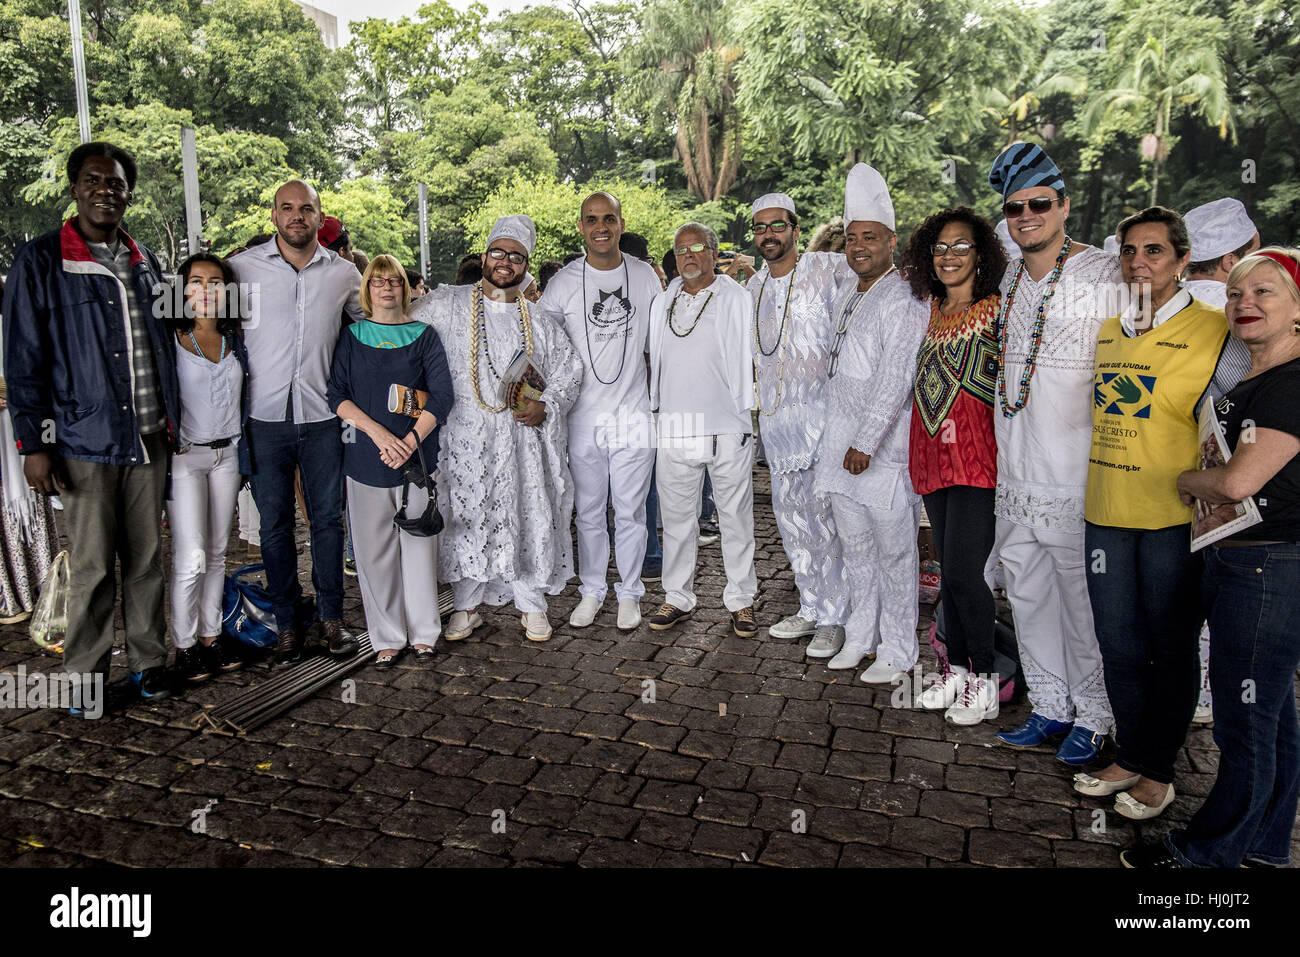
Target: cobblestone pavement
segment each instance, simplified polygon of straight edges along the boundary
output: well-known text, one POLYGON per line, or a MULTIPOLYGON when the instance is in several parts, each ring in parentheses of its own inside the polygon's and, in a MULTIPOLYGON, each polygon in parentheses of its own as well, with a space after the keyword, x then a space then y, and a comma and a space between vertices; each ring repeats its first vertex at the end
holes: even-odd
MULTIPOLYGON (((243 685, 266 680, 264 665, 215 680, 165 702, 85 722, 51 709, 0 713, 0 865, 260 866, 579 865, 668 866, 1116 866, 1119 849, 1187 820, 1211 786, 1218 756, 1209 729, 1194 728, 1179 758, 1178 799, 1163 819, 1141 828, 1112 813, 1108 803, 1075 795, 1068 770, 1045 748, 1021 752, 993 745, 993 731, 1019 723, 1029 710, 1022 700, 991 724, 963 730, 948 726, 939 714, 891 706, 892 689, 872 687, 803 657, 803 642, 736 638, 721 605, 720 551, 717 544, 701 548, 700 606, 694 618, 668 632, 617 632, 612 597, 594 627, 577 632, 566 625, 577 588, 552 601, 555 636, 545 645, 527 642, 513 609, 496 609, 470 640, 440 647, 435 663, 356 671, 356 704, 344 703, 337 684, 244 738, 191 731, 190 721, 201 706, 226 702, 243 685)), ((756 474, 760 625, 798 610, 771 511, 766 472, 756 474)), ((0 628, 0 668, 50 669, 59 659, 39 654, 22 625, 0 628)), ((355 580, 349 578, 345 614, 354 629, 364 622, 355 580)), ((647 617, 663 593, 653 585, 642 607, 647 617)), ((926 647, 922 664, 932 671, 935 659, 926 647)))

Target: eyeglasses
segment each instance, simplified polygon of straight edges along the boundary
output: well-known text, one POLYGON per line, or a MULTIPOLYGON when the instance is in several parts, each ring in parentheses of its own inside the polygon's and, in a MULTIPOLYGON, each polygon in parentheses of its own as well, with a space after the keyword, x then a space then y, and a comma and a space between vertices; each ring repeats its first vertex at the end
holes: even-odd
POLYGON ((769 231, 777 235, 784 233, 792 224, 787 221, 776 221, 769 223, 761 223, 757 222, 752 224, 752 232, 757 236, 769 231))
POLYGON ((952 244, 942 243, 936 243, 931 246, 931 252, 934 257, 938 257, 946 255, 950 252, 957 257, 964 258, 970 254, 974 248, 974 244, 963 240, 952 244))
POLYGON ((373 288, 382 288, 385 286, 392 288, 400 288, 403 284, 405 280, 401 277, 388 277, 372 276, 369 280, 369 285, 373 288))
POLYGON ((513 251, 508 251, 502 248, 494 247, 487 250, 486 254, 489 258, 497 261, 508 260, 511 265, 521 265, 528 261, 528 257, 524 254, 513 251))
POLYGON ((675 247, 673 251, 676 256, 683 256, 689 253, 699 253, 710 247, 705 243, 701 242, 692 243, 692 244, 675 247))
POLYGON ((1005 217, 1009 219, 1022 215, 1027 205, 1031 213, 1040 215, 1049 211, 1055 204, 1064 202, 1064 198, 1056 197, 1035 197, 1026 201, 1020 200, 1005 202, 1002 208, 1005 217))

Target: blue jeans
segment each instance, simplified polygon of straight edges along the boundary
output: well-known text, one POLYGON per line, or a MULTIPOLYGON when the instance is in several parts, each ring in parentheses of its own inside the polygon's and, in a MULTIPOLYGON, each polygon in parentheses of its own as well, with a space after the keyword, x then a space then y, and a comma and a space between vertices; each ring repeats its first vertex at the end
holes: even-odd
POLYGON ((648 534, 646 552, 643 563, 662 563, 662 549, 658 529, 658 520, 659 502, 654 470, 652 469, 651 479, 646 502, 646 522, 648 534))
POLYGON ((1246 859, 1277 865, 1287 865, 1300 792, 1300 720, 1297 716, 1294 681, 1300 655, 1300 544, 1287 544, 1206 549, 1203 595, 1208 608, 1211 639, 1210 676, 1215 721, 1213 735, 1220 752, 1217 776, 1211 792, 1184 831, 1174 831, 1165 839, 1168 850, 1187 867, 1238 867, 1246 859))
POLYGON ((339 420, 333 419, 299 425, 292 422, 266 422, 250 419, 246 432, 255 471, 250 484, 260 516, 261 549, 274 613, 280 629, 293 626, 295 603, 301 595, 295 539, 294 468, 301 469, 310 530, 313 583, 321 621, 342 619, 343 537, 341 485, 342 447, 339 420))
POLYGON ((1088 590, 1103 666, 1107 693, 1115 720, 1116 763, 1126 770, 1162 783, 1173 783, 1176 757, 1184 742, 1199 695, 1199 636, 1202 620, 1200 585, 1202 566, 1201 553, 1190 553, 1190 529, 1186 524, 1158 530, 1113 528, 1087 523, 1085 533, 1088 590))

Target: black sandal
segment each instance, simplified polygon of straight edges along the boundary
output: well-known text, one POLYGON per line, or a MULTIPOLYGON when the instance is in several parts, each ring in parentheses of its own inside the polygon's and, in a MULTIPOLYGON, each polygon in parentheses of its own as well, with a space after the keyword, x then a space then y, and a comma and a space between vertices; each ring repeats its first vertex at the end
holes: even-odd
POLYGON ((401 652, 397 652, 390 655, 378 655, 375 661, 375 667, 382 669, 392 668, 395 664, 401 652))
POLYGON ((428 662, 435 658, 436 655, 434 647, 414 647, 412 650, 413 656, 417 662, 428 662))

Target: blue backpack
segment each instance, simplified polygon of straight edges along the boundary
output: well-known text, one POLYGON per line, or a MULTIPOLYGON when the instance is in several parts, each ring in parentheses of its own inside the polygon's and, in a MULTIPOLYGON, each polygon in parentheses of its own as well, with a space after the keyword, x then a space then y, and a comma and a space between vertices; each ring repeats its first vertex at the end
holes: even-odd
POLYGON ((265 564, 257 563, 244 566, 226 576, 223 600, 223 630, 225 634, 255 648, 265 648, 274 645, 278 638, 278 631, 269 594, 261 582, 246 580, 250 576, 263 571, 265 564))

